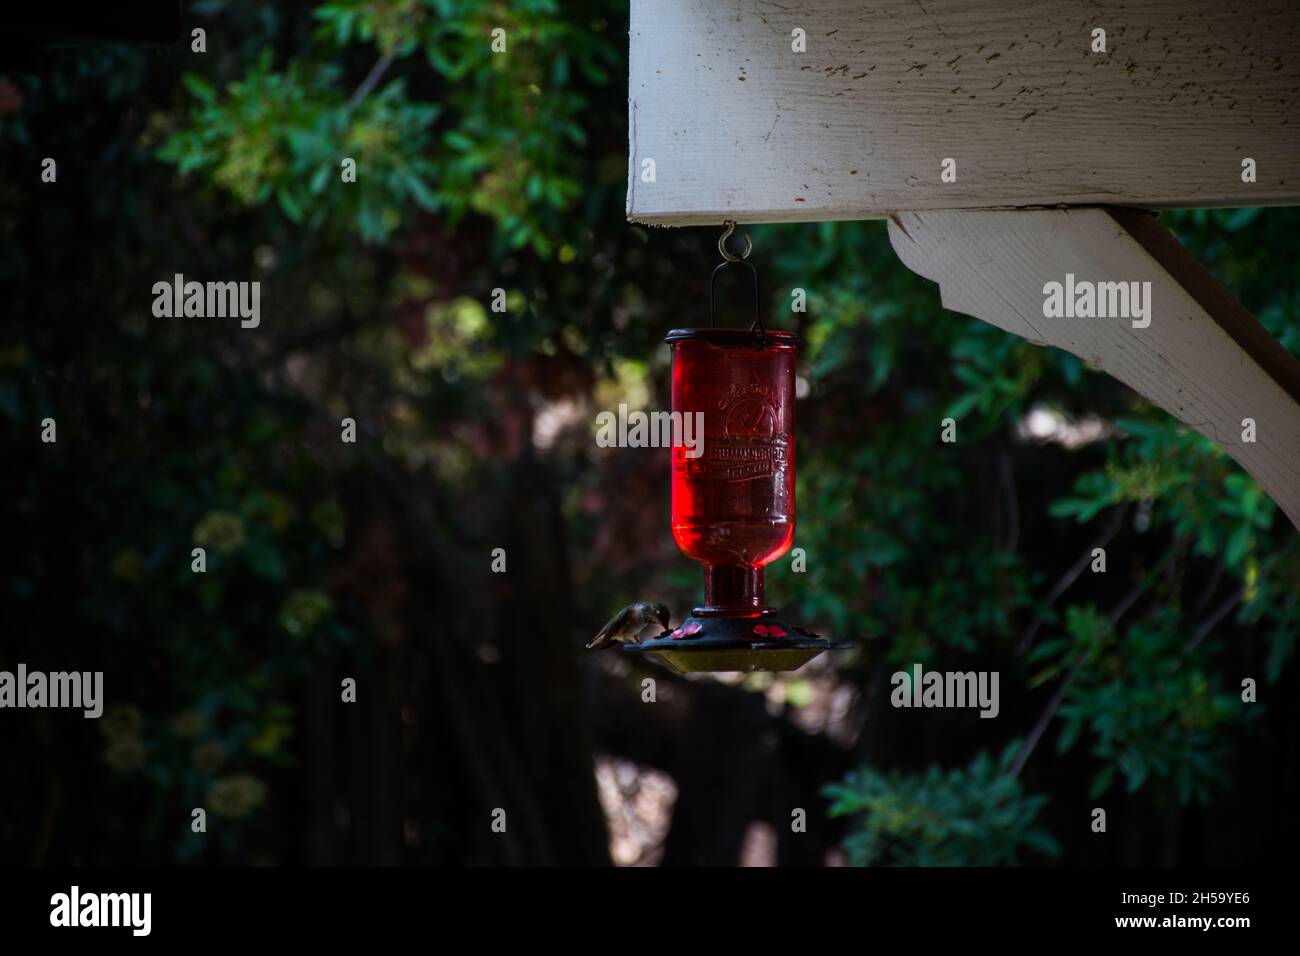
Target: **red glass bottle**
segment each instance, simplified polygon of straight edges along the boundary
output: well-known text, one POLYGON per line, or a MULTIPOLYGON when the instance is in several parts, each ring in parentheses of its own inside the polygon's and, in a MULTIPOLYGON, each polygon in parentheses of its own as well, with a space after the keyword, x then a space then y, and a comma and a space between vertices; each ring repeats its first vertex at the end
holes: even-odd
POLYGON ((705 606, 694 610, 697 617, 759 617, 776 613, 763 605, 763 567, 785 553, 792 543, 795 527, 794 368, 798 337, 786 332, 710 328, 673 331, 666 340, 672 347, 672 410, 684 416, 702 414, 703 446, 694 448, 677 441, 672 451, 672 534, 682 552, 705 565, 705 606))
POLYGON ((676 427, 672 450, 672 534, 681 551, 705 567, 705 603, 673 629, 643 642, 622 644, 622 652, 647 657, 679 672, 794 671, 826 650, 848 648, 782 618, 764 603, 763 568, 789 550, 795 530, 794 366, 799 339, 794 333, 768 330, 761 321, 758 273, 742 256, 729 255, 724 245, 735 224, 729 222, 718 247, 724 258, 710 278, 709 328, 676 329, 667 335, 672 361, 672 410, 676 427), (737 262, 747 269, 753 282, 754 320, 747 330, 716 327, 713 290, 719 273, 737 262))

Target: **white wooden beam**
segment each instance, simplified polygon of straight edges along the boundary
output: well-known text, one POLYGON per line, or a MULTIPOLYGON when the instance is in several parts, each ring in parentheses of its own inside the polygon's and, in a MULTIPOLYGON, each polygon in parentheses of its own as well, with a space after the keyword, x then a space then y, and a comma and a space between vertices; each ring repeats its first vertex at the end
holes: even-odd
POLYGON ((888 229, 892 246, 908 268, 938 283, 944 307, 975 316, 1034 343, 1063 348, 1110 374, 1218 444, 1259 482, 1295 526, 1300 529, 1300 363, 1280 346, 1152 216, 1133 210, 1076 209, 1072 210, 911 212, 891 216, 888 229), (1067 272, 1078 283, 1108 281, 1150 282, 1150 326, 1138 328, 1127 318, 1046 318, 1044 289, 1048 282, 1066 283, 1067 272), (1243 419, 1255 422, 1255 441, 1243 441, 1243 419))
POLYGON ((1096 205, 1159 207, 1293 204, 1300 201, 1300 4, 1294 0, 1092 0, 877 0, 632 0, 629 99, 630 164, 627 216, 634 221, 672 225, 881 217, 896 210, 1096 205), (1107 53, 1092 53, 1093 29, 1105 30, 1107 53), (956 182, 941 182, 941 162, 956 160, 956 182), (1242 160, 1255 159, 1256 182, 1242 182, 1242 160), (806 33, 806 53, 792 52, 794 30, 806 33), (645 181, 646 160, 654 161, 654 182, 645 181))

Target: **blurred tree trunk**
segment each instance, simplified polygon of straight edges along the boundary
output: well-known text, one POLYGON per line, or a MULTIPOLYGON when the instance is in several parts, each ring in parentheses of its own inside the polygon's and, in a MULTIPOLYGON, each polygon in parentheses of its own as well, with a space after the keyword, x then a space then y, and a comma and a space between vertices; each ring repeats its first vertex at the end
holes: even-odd
POLYGON ((508 745, 516 749, 521 788, 510 795, 528 831, 529 863, 606 864, 610 862, 605 821, 596 790, 591 736, 572 636, 572 583, 559 498, 549 469, 527 452, 512 465, 508 500, 502 503, 510 519, 507 543, 509 590, 498 611, 497 630, 502 656, 503 711, 508 723, 502 730, 508 745))
POLYGON ((314 798, 310 825, 314 860, 334 860, 340 855, 324 834, 339 830, 328 794, 350 789, 343 802, 374 823, 356 848, 360 862, 395 863, 405 839, 408 862, 444 864, 609 864, 605 819, 596 794, 591 741, 570 628, 572 585, 559 497, 548 469, 526 452, 508 464, 507 484, 494 503, 501 540, 467 544, 442 508, 440 490, 424 480, 387 470, 383 490, 365 476, 352 504, 361 526, 350 533, 354 555, 342 577, 344 589, 366 605, 381 647, 359 649, 358 673, 364 672, 356 705, 338 705, 337 664, 311 697, 312 724, 333 712, 344 724, 345 767, 331 767, 330 730, 313 730, 311 777, 325 793, 314 798), (507 573, 491 574, 491 553, 496 546, 507 549, 507 573), (506 832, 492 830, 493 813, 505 810, 506 832))

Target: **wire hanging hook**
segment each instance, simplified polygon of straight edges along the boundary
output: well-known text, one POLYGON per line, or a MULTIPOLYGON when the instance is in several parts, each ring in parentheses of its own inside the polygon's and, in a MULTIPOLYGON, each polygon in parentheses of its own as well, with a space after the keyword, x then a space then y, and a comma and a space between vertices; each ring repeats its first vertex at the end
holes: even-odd
POLYGON ((718 249, 723 259, 729 262, 738 262, 748 258, 752 250, 752 242, 747 234, 742 234, 744 245, 744 251, 738 255, 727 250, 727 242, 734 232, 737 225, 736 220, 724 220, 724 230, 718 241, 718 249))
POLYGON ((761 350, 766 346, 766 330, 761 319, 760 308, 761 301, 758 274, 754 265, 746 260, 752 250, 752 243, 747 234, 743 236, 745 246, 743 253, 738 255, 728 251, 726 243, 736 228, 736 221, 727 219, 724 223, 724 231, 718 242, 718 248, 724 260, 713 269, 709 285, 709 328, 716 328, 715 291, 718 274, 734 264, 743 265, 750 272, 752 281, 755 315, 749 331, 753 337, 755 346, 761 350))

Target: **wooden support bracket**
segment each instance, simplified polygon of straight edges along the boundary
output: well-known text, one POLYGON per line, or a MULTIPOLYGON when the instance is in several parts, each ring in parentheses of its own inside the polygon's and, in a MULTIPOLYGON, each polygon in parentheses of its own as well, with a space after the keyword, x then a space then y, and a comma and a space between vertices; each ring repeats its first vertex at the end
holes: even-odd
POLYGON ((889 217, 889 238, 906 266, 939 284, 943 306, 981 319, 1032 342, 1065 349, 1120 380, 1220 446, 1257 480, 1298 529, 1300 525, 1300 366, 1152 215, 1132 210, 1079 208, 1064 210, 989 211, 957 210, 900 213, 889 217), (1151 324, 1141 329, 1125 318, 1044 317, 1045 284, 1065 281, 1068 273, 1078 282, 1150 282, 1151 324), (1254 442, 1243 440, 1244 419, 1255 421, 1254 442))

